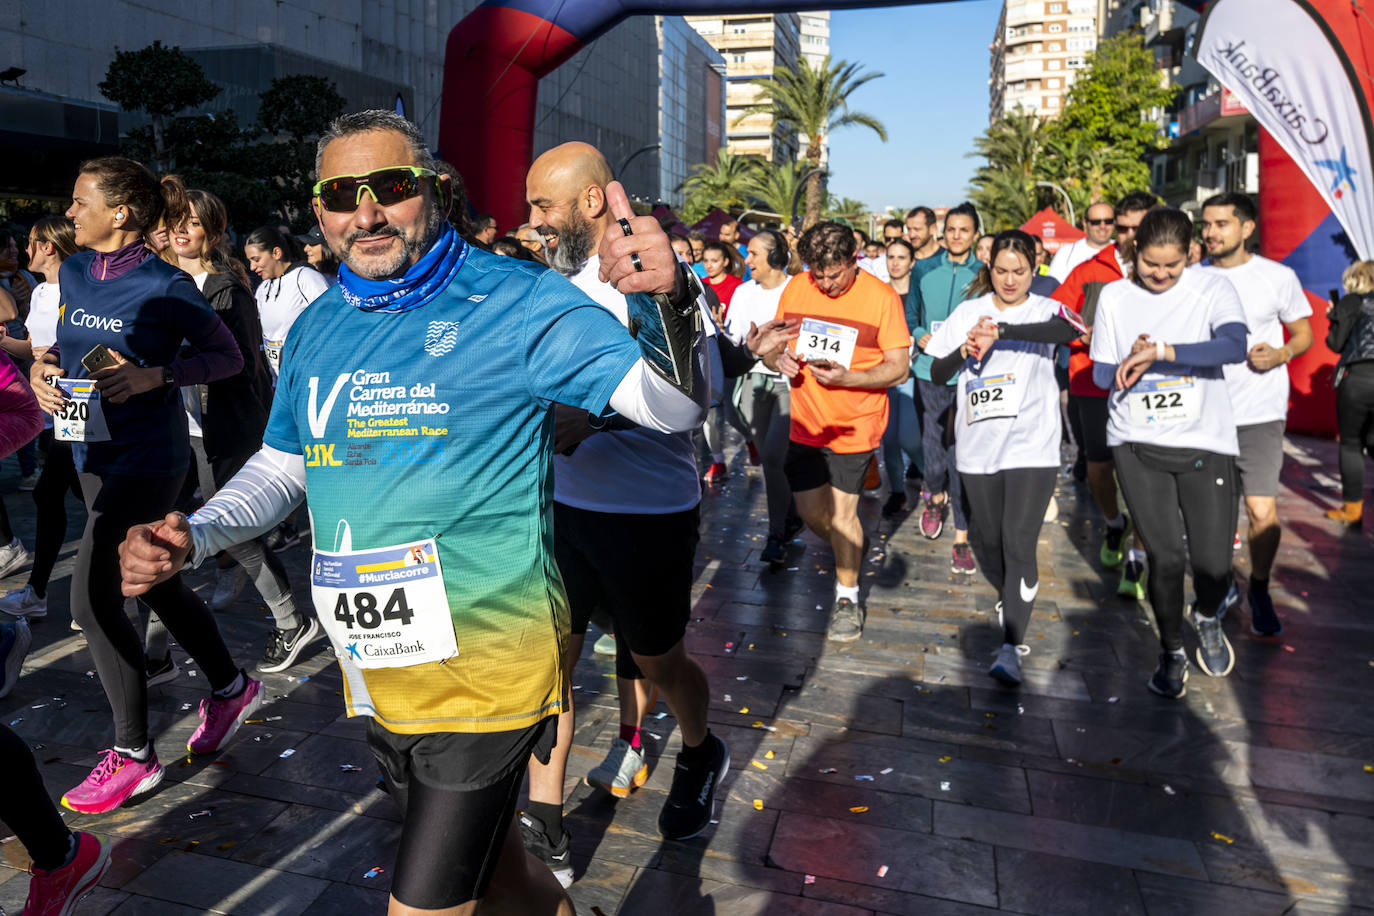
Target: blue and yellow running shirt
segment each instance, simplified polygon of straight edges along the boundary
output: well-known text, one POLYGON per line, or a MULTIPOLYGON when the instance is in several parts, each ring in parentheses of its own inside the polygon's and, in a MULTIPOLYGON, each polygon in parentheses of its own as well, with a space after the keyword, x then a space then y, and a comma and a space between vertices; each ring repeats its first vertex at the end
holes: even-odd
MULTIPOLYGON (((552 402, 604 413, 611 395, 641 354, 617 319, 554 271, 473 249, 448 288, 433 300, 408 312, 369 312, 350 306, 335 286, 310 305, 288 332, 265 444, 305 457, 307 499, 317 552, 361 552, 408 543, 436 549, 458 654, 439 661, 362 668, 348 651, 339 651, 349 715, 371 715, 393 733, 490 732, 525 728, 561 710, 564 687, 561 660, 570 627, 564 589, 552 554, 552 402)), ((355 625, 378 627, 380 609, 338 611, 355 625)), ((318 592, 321 568, 328 576, 329 558, 321 553, 312 565, 318 592)), ((399 637, 386 654, 404 654, 415 641, 399 637)), ((401 635, 407 628, 388 618, 386 635, 401 635)), ((334 617, 332 608, 317 607, 321 617, 334 617)))

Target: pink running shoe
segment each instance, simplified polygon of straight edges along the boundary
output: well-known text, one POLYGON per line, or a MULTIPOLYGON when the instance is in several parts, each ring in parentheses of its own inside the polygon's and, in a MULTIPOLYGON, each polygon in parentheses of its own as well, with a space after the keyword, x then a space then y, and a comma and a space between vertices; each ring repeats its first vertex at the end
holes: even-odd
POLYGON ((92 890, 110 866, 110 850, 91 834, 78 831, 76 835, 78 845, 76 855, 72 862, 60 868, 48 872, 31 865, 30 870, 31 878, 28 897, 23 912, 24 916, 69 916, 78 901, 92 890))
POLYGON ((141 762, 131 757, 124 756, 113 750, 106 750, 104 758, 81 784, 65 793, 60 803, 68 809, 82 813, 104 813, 115 809, 134 796, 150 791, 161 782, 164 772, 154 753, 145 761, 141 762))
POLYGON ((200 702, 199 713, 202 720, 186 746, 193 754, 207 754, 216 752, 234 735, 244 721, 262 706, 262 683, 256 679, 246 676, 246 686, 238 696, 225 699, 207 698, 200 702))
POLYGON ((944 520, 947 502, 936 503, 928 499, 924 505, 920 521, 920 528, 924 537, 931 540, 938 539, 943 532, 944 520))

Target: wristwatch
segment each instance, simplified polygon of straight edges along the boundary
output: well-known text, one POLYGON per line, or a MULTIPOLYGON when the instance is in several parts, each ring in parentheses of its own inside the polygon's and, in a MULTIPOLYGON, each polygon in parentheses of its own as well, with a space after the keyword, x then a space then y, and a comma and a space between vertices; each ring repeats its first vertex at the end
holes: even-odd
POLYGON ((175 387, 175 377, 171 366, 164 366, 162 369, 162 384, 167 387, 175 387))

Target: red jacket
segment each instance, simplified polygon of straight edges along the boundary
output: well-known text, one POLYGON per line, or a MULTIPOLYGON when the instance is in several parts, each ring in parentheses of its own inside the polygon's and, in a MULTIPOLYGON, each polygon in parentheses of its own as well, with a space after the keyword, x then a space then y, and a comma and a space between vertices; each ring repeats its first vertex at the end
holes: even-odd
MULTIPOLYGON (((1082 313, 1086 295, 1085 289, 1092 284, 1107 284, 1123 278, 1124 272, 1118 259, 1115 244, 1103 248, 1092 258, 1073 269, 1063 282, 1050 297, 1078 313, 1082 313)), ((1093 383, 1093 364, 1089 354, 1089 345, 1077 340, 1070 344, 1069 377, 1069 393, 1073 395, 1106 397, 1108 392, 1093 383)), ((1084 317, 1091 326, 1090 315, 1084 317)))

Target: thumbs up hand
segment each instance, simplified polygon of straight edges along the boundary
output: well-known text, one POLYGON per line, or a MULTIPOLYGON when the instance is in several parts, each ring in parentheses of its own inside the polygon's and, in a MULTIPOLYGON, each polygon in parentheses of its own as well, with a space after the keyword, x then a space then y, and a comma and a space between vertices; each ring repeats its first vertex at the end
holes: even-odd
POLYGON ((635 217, 622 185, 614 180, 605 187, 606 200, 612 216, 620 223, 608 230, 603 237, 599 251, 600 264, 599 277, 622 293, 673 294, 678 281, 677 258, 671 248, 667 235, 652 216, 635 217))

